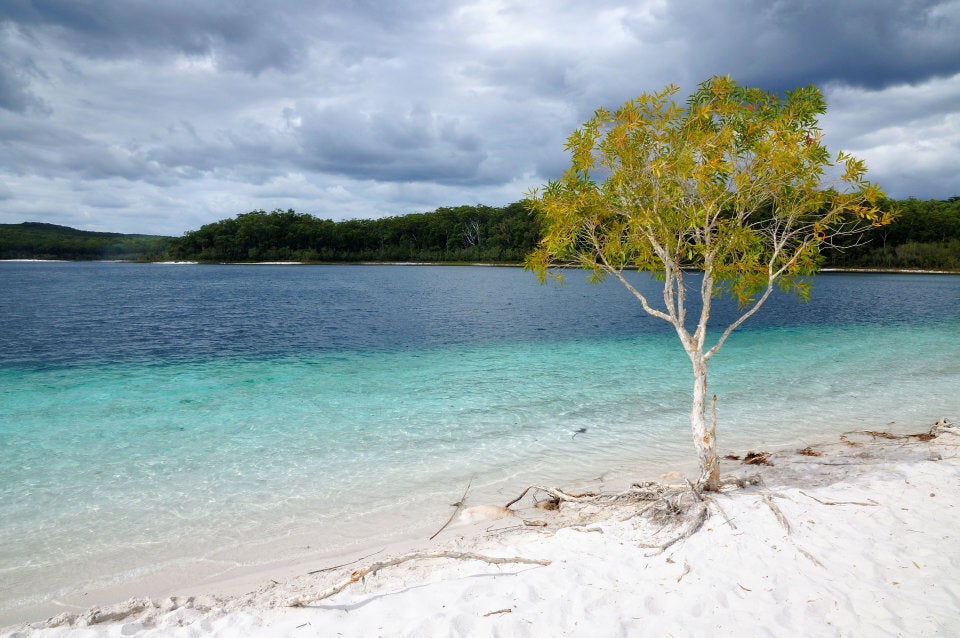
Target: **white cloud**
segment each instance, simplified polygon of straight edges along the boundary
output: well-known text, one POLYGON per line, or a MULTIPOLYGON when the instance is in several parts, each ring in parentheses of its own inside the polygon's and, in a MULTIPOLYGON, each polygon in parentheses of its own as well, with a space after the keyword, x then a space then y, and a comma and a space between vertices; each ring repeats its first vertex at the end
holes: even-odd
POLYGON ((396 214, 464 203, 506 204, 566 168, 564 138, 599 106, 616 106, 639 93, 675 82, 685 91, 715 73, 729 73, 741 81, 779 91, 812 81, 825 87, 831 110, 824 122, 830 147, 848 149, 866 157, 873 177, 896 196, 940 197, 956 194, 958 74, 960 70, 960 3, 929 0, 780 3, 724 0, 696 5, 658 0, 641 2, 552 0, 535 4, 519 0, 317 3, 310 0, 277 0, 268 11, 249 11, 230 1, 150 3, 102 0, 95 3, 0 3, 0 172, 1 222, 41 220, 98 229, 172 234, 256 208, 291 208, 338 219, 396 214))
POLYGON ((830 149, 843 149, 866 161, 870 180, 878 182, 893 198, 946 198, 960 194, 960 74, 947 78, 934 78, 915 85, 902 84, 879 90, 868 90, 845 86, 830 86, 824 91, 831 109, 822 121, 830 149))

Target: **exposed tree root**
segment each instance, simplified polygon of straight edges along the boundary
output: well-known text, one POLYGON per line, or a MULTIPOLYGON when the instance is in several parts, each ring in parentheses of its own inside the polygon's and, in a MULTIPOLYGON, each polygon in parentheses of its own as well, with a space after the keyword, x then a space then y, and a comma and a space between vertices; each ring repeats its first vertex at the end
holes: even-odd
POLYGON ((709 497, 705 499, 709 505, 713 505, 718 511, 724 519, 727 524, 732 530, 736 530, 737 528, 736 524, 732 521, 716 499, 709 497))
MULTIPOLYGON (((679 534, 664 543, 640 546, 662 552, 674 544, 691 536, 698 531, 709 516, 708 504, 715 501, 700 494, 696 486, 687 480, 685 485, 666 485, 656 482, 635 483, 622 492, 603 494, 571 494, 558 489, 535 485, 527 487, 518 497, 506 504, 507 508, 517 503, 528 494, 542 493, 548 495, 560 505, 565 504, 607 506, 628 506, 628 514, 617 519, 620 523, 648 513, 652 519, 663 523, 661 529, 687 521, 679 534), (696 513, 689 515, 694 508, 696 513)), ((738 481, 739 485, 757 484, 751 480, 738 481)), ((575 527, 575 524, 561 527, 575 527)))
MULTIPOLYGON (((671 527, 680 531, 660 544, 639 544, 641 548, 657 550, 653 555, 661 554, 671 547, 697 533, 709 518, 711 506, 715 507, 732 530, 738 528, 713 496, 703 495, 693 483, 687 480, 685 485, 667 485, 656 482, 633 483, 627 490, 615 493, 569 493, 559 489, 532 484, 503 507, 508 509, 532 492, 535 505, 541 509, 560 509, 566 504, 605 506, 621 506, 618 516, 626 505, 627 516, 618 519, 621 523, 644 514, 662 525, 656 533, 671 527), (537 495, 547 495, 547 499, 537 501, 537 495)), ((436 551, 412 553, 377 562, 351 573, 349 578, 316 594, 294 599, 287 605, 298 607, 328 598, 383 569, 410 561, 436 559, 472 560, 495 564, 517 563, 548 566, 551 561, 518 557, 490 557, 470 552, 436 551)), ((926 433, 898 435, 870 430, 846 433, 839 438, 850 445, 862 445, 847 438, 845 434, 863 434, 889 440, 930 441, 945 433, 960 436, 960 428, 942 418, 926 433)), ((763 486, 762 475, 756 474, 746 477, 729 477, 720 483, 721 490, 763 486)), ((789 536, 792 530, 789 521, 772 499, 778 495, 765 489, 761 493, 763 501, 789 536)), ((806 496, 826 506, 844 505, 875 506, 879 504, 871 499, 866 502, 826 501, 801 491, 806 496)), ((770 465, 768 453, 749 452, 744 463, 770 465)), ((462 505, 466 495, 466 490, 454 513, 434 537, 449 525, 462 505)), ((518 528, 547 526, 544 521, 530 520, 518 528)), ((823 456, 820 452, 809 447, 798 452, 805 456, 823 456)), ((812 554, 798 547, 798 551, 815 564, 823 566, 812 554)), ((822 464, 839 465, 843 462, 813 461, 822 464)), ((493 613, 508 613, 505 609, 493 613)), ((689 571, 685 570, 680 579, 689 571)))
POLYGON ((552 488, 534 485, 528 487, 517 497, 503 507, 510 508, 510 506, 518 502, 530 491, 546 493, 558 501, 582 503, 595 501, 598 495, 594 493, 585 493, 577 495, 568 494, 556 488, 552 488))
POLYGON ((295 607, 301 607, 330 597, 342 591, 351 585, 386 568, 416 560, 442 559, 471 560, 485 562, 491 564, 531 564, 545 566, 550 564, 549 560, 533 559, 521 557, 492 557, 470 552, 437 551, 435 552, 415 552, 376 562, 366 567, 353 571, 348 579, 315 594, 296 598, 288 602, 286 606, 295 607))
MULTIPOLYGON (((645 482, 643 483, 635 483, 628 489, 618 493, 606 494, 587 493, 575 494, 570 494, 556 488, 533 485, 528 487, 517 497, 507 503, 504 507, 509 508, 521 500, 530 492, 548 494, 553 502, 558 504, 563 502, 570 503, 586 503, 609 504, 617 502, 644 501, 652 501, 660 499, 672 489, 676 489, 656 482, 645 482)), ((542 509, 557 509, 551 506, 541 507, 542 501, 535 504, 542 509)))
POLYGON ((662 553, 675 544, 690 537, 700 529, 709 517, 709 509, 706 503, 702 502, 698 502, 698 510, 694 516, 680 534, 661 544, 648 544, 642 543, 637 546, 646 549, 653 549, 658 550, 653 555, 657 555, 662 553))

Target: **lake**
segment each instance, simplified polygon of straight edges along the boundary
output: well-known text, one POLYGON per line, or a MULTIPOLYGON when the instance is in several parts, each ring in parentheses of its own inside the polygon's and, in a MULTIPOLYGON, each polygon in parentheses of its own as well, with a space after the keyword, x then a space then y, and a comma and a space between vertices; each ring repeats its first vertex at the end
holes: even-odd
MULTIPOLYGON (((688 423, 692 377, 689 362, 670 326, 643 313, 639 303, 614 281, 594 286, 572 272, 564 286, 541 285, 519 268, 419 266, 224 266, 98 263, 0 263, 0 476, 0 621, 92 590, 127 586, 154 577, 176 584, 229 576, 239 570, 320 553, 342 553, 407 536, 427 537, 440 527, 470 481, 469 505, 507 502, 532 482, 572 487, 603 474, 647 480, 673 468, 692 473, 695 460, 688 423)), ((814 442, 853 429, 924 430, 941 416, 960 421, 960 276, 827 273, 817 277, 809 304, 778 294, 733 336, 710 364, 710 391, 718 394, 719 442, 722 452, 814 442)), ((638 288, 653 293, 657 284, 644 274, 632 276, 638 288)), ((736 308, 719 303, 716 319, 728 320, 736 308)))

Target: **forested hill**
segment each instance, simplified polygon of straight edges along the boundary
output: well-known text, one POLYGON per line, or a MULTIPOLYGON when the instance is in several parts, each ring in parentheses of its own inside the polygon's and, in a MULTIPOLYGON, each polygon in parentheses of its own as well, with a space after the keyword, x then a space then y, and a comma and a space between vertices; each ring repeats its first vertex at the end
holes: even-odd
POLYGON ((944 270, 960 271, 960 197, 952 197, 946 200, 922 200, 912 199, 887 201, 885 208, 898 211, 898 216, 892 224, 873 229, 866 234, 861 245, 845 248, 841 250, 824 250, 825 266, 841 268, 874 268, 944 270))
POLYGON ((34 222, 27 222, 19 224, 0 224, 0 259, 106 260, 139 260, 148 261, 162 258, 168 247, 169 237, 85 231, 58 225, 34 222))
MULTIPOLYGON (((335 222, 292 211, 255 211, 206 225, 171 242, 170 257, 174 259, 219 262, 254 261, 319 261, 324 262, 397 261, 519 263, 539 239, 539 225, 522 201, 500 208, 477 205, 438 209, 434 212, 373 219, 335 222)), ((947 200, 903 200, 887 202, 885 208, 899 210, 899 216, 893 224, 868 231, 861 245, 824 251, 825 267, 960 270, 960 197, 947 200)))
POLYGON ((255 211, 206 225, 177 239, 171 244, 170 253, 173 259, 222 262, 249 261, 297 261, 332 262, 389 261, 519 263, 538 241, 540 229, 523 202, 518 202, 504 207, 472 206, 440 208, 433 212, 391 217, 335 222, 292 211, 255 211))
MULTIPOLYGON (((174 260, 216 262, 298 261, 311 262, 339 262, 380 261, 519 263, 539 240, 539 226, 522 201, 501 208, 480 205, 440 208, 432 212, 365 220, 334 221, 291 210, 254 211, 203 226, 178 238, 82 231, 49 224, 32 223, 0 225, 0 259, 121 259, 147 261, 174 260)), ((885 207, 899 210, 899 216, 892 225, 869 231, 861 245, 824 252, 825 267, 960 270, 960 197, 947 200, 891 200, 885 207)))

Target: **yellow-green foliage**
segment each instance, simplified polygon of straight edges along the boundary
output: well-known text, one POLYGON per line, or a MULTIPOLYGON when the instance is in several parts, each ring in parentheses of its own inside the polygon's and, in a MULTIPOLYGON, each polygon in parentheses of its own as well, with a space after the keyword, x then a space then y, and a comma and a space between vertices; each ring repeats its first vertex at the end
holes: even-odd
POLYGON ((832 162, 816 120, 827 108, 821 92, 814 86, 799 88, 782 97, 754 88, 742 87, 728 77, 715 77, 701 84, 683 106, 674 101, 679 88, 671 85, 659 92, 641 95, 613 112, 601 109, 567 139, 572 164, 562 177, 529 194, 541 224, 541 243, 525 262, 541 279, 559 276, 555 267, 582 267, 592 271, 594 279, 629 268, 650 271, 668 279, 685 269, 702 270, 709 279, 711 294, 730 293, 743 307, 774 282, 805 297, 809 293, 803 278, 816 272, 821 243, 891 220, 875 206, 883 192, 865 179, 864 162, 842 152, 832 162))

